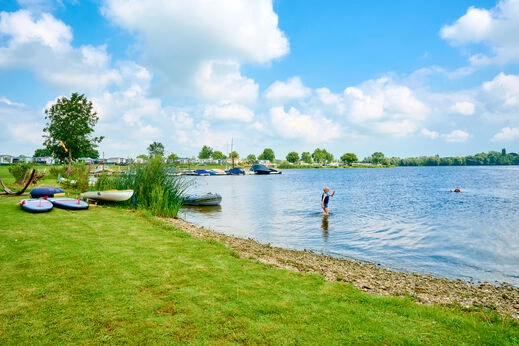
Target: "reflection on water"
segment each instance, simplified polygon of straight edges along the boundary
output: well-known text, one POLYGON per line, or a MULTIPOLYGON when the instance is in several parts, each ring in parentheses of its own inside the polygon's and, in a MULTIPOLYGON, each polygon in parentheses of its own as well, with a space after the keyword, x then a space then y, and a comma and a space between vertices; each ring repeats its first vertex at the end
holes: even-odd
POLYGON ((329 215, 327 215, 323 214, 322 217, 321 229, 323 230, 322 235, 323 235, 323 239, 326 243, 328 240, 328 232, 329 224, 328 219, 329 215))
POLYGON ((474 281, 505 282, 519 286, 519 239, 517 228, 519 221, 519 167, 412 167, 388 169, 329 169, 285 170, 282 175, 197 177, 193 192, 219 192, 223 198, 219 207, 196 207, 182 208, 179 217, 218 232, 257 240, 261 242, 292 249, 306 249, 337 256, 355 258, 375 262, 396 270, 419 272, 474 281), (338 191, 329 204, 330 216, 322 216, 320 200, 324 185, 338 191), (461 193, 451 193, 452 188, 461 187, 461 193))

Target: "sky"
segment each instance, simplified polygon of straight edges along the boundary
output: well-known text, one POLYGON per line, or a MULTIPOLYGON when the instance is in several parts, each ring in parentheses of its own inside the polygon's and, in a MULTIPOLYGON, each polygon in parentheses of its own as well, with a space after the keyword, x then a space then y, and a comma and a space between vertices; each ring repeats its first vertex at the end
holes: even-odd
POLYGON ((99 118, 94 136, 105 136, 98 149, 102 158, 120 157, 131 158, 148 153, 147 149, 152 142, 163 143, 166 155, 173 153, 181 157, 196 157, 204 145, 227 154, 233 149, 242 157, 261 154, 266 147, 272 149, 278 159, 284 159, 289 152, 312 152, 318 148, 327 150, 337 159, 345 153, 355 153, 360 160, 379 151, 388 157, 441 156, 463 156, 492 151, 519 152, 519 0, 488 1, 484 0, 433 1, 427 0, 328 0, 312 1, 290 0, 18 0, 0 0, 0 154, 33 156, 35 150, 44 147, 45 111, 59 99, 79 92, 92 102, 99 118))

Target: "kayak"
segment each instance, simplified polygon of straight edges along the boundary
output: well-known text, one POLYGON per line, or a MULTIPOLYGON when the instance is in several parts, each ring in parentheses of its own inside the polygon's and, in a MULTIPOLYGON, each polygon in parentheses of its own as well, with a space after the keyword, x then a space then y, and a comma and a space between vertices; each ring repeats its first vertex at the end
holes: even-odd
POLYGON ((131 198, 134 192, 133 190, 105 190, 103 191, 88 191, 80 194, 82 199, 89 199, 103 201, 111 201, 116 202, 121 201, 125 201, 131 198))

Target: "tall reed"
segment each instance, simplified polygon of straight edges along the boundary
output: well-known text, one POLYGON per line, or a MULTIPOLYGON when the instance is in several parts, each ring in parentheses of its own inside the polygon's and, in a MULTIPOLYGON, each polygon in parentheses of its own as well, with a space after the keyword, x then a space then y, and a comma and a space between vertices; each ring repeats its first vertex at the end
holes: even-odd
POLYGON ((188 181, 182 176, 176 176, 168 174, 168 169, 161 156, 155 156, 146 163, 133 165, 125 172, 119 176, 111 176, 103 175, 99 177, 96 183, 96 189, 134 189, 134 194, 135 202, 138 208, 149 210, 153 215, 167 217, 176 217, 183 203, 183 196, 189 185, 188 181))

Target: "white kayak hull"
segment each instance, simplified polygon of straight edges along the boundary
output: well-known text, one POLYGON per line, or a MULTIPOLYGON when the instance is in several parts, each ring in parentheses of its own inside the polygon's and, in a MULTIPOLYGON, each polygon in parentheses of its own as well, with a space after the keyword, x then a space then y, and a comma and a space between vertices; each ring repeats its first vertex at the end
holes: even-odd
POLYGON ((88 191, 81 194, 81 198, 85 199, 89 199, 103 201, 112 201, 114 202, 125 201, 131 198, 134 192, 133 190, 105 190, 103 191, 88 191))

